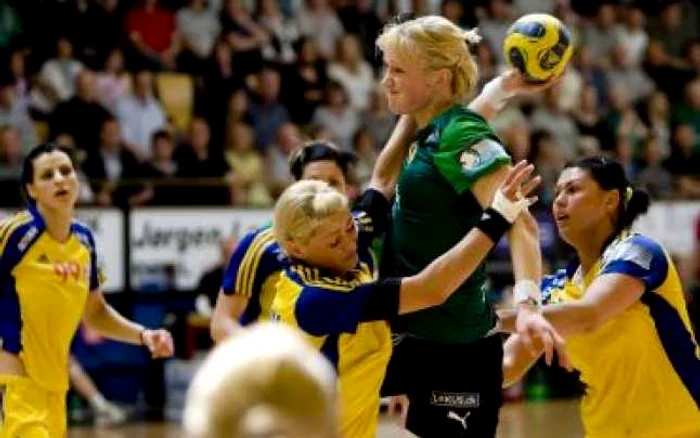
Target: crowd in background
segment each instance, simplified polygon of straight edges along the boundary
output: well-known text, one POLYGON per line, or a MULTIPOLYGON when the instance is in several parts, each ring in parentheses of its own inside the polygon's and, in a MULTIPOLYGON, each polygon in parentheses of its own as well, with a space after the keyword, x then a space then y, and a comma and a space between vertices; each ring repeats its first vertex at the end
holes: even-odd
MULTIPOLYGON (((577 49, 572 64, 559 84, 542 95, 510 105, 493 123, 513 157, 531 159, 544 178, 541 201, 551 202, 553 179, 565 162, 573 156, 606 153, 622 161, 631 178, 656 198, 700 198, 700 7, 694 2, 653 0, 608 2, 565 0, 47 0, 0 0, 0 48, 3 56, 0 91, 0 187, 15 186, 23 154, 39 140, 51 139, 74 149, 84 184, 81 202, 86 205, 115 206, 166 205, 226 205, 267 207, 290 181, 287 157, 304 139, 323 138, 357 154, 352 181, 357 190, 367 183, 375 158, 391 132, 395 119, 388 109, 380 87, 382 65, 373 41, 386 22, 399 13, 441 14, 467 28, 477 26, 485 39, 476 50, 482 85, 505 69, 501 43, 511 22, 529 12, 549 12, 559 17, 573 32, 577 49), (158 79, 184 73, 192 88, 192 105, 186 126, 177 123, 162 96, 174 90, 158 79)), ((19 205, 19 196, 7 195, 1 201, 6 206, 19 205)))

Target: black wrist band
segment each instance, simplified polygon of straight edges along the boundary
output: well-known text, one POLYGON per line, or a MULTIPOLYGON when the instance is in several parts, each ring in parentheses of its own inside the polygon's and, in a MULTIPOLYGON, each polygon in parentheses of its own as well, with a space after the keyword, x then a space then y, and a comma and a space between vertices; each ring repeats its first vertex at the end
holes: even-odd
POLYGON ((499 212, 490 207, 489 206, 484 212, 480 220, 477 222, 476 227, 489 237, 496 245, 501 238, 509 229, 511 225, 499 212))

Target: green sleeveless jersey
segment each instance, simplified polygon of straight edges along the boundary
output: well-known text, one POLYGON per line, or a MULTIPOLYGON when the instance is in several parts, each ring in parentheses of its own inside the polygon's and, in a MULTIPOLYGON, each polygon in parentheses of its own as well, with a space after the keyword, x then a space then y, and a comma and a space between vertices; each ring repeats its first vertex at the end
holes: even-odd
MULTIPOLYGON (((418 132, 399 177, 396 198, 392 213, 392 228, 387 238, 381 266, 384 274, 401 277, 415 275, 437 258, 449 250, 473 228, 484 211, 470 190, 478 179, 510 163, 510 159, 494 132, 481 116, 461 106, 454 106, 432 120, 428 126, 418 132)), ((406 333, 419 338, 447 343, 467 343, 482 338, 495 325, 494 313, 486 301, 485 270, 483 263, 443 305, 400 316, 391 324, 396 333, 406 333)))

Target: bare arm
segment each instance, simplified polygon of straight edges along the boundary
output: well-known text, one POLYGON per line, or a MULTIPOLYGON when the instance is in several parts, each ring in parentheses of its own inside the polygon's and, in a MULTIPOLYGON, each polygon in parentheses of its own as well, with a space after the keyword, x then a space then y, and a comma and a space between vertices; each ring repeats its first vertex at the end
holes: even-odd
POLYGON ((106 303, 103 293, 99 291, 92 291, 88 297, 83 315, 84 321, 89 327, 97 331, 101 334, 115 340, 137 345, 141 344, 141 332, 146 329, 141 325, 130 321, 122 316, 114 309, 106 303))
POLYGON ((393 131, 391 136, 382 150, 375 164, 369 187, 373 188, 381 192, 387 199, 391 200, 394 195, 396 183, 407 151, 407 147, 415 133, 416 125, 412 118, 408 116, 402 116, 397 123, 393 131))
POLYGON ((228 295, 220 291, 218 295, 214 311, 210 325, 210 333, 213 340, 217 343, 221 342, 237 331, 241 329, 241 325, 239 324, 238 320, 245 310, 249 302, 249 298, 241 295, 228 295))
POLYGON ((96 290, 89 294, 83 313, 83 319, 86 325, 103 335, 112 339, 136 345, 145 345, 154 358, 171 356, 174 351, 172 336, 166 330, 150 330, 121 316, 118 312, 106 303, 102 291, 96 290))
MULTIPOLYGON (((581 333, 593 331, 613 318, 621 314, 640 299, 645 289, 644 283, 640 280, 628 275, 616 273, 600 275, 587 289, 582 299, 572 302, 552 304, 543 307, 542 312, 546 319, 550 321, 557 331, 566 337, 581 333)), ((513 311, 508 311, 501 314, 503 331, 514 331, 515 316, 513 311)))
POLYGON ((519 335, 513 333, 506 341, 504 345, 504 356, 502 365, 504 378, 503 387, 509 387, 521 379, 530 368, 534 365, 544 349, 543 345, 539 339, 534 340, 537 353, 533 353, 530 349, 526 347, 519 335))

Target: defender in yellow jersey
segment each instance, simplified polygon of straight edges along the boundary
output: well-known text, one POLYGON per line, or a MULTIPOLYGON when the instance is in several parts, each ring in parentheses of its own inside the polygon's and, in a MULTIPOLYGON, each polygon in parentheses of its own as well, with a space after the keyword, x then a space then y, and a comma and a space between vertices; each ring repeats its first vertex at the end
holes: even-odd
POLYGON ((456 245, 416 275, 404 278, 388 278, 377 282, 375 262, 369 247, 373 237, 383 232, 388 220, 390 188, 377 184, 365 191, 351 214, 347 198, 324 183, 315 181, 300 181, 285 190, 275 206, 273 231, 290 261, 280 277, 272 309, 275 318, 299 328, 336 368, 339 378, 341 408, 340 433, 343 438, 370 438, 375 437, 380 396, 380 389, 391 353, 391 335, 387 320, 394 316, 438 305, 445 301, 483 260, 494 245, 528 204, 525 200, 518 201, 519 192, 526 196, 538 184, 538 178, 524 183, 534 168, 522 161, 510 171, 506 181, 498 191, 493 205, 471 231, 456 245))
POLYGON ((78 181, 69 156, 51 143, 36 146, 25 159, 22 180, 29 202, 28 209, 4 221, 0 226, 0 386, 0 438, 63 438, 66 434, 65 397, 68 385, 69 347, 81 317, 90 326, 108 337, 136 344, 145 344, 155 357, 169 356, 173 353, 172 339, 165 330, 151 331, 124 319, 105 303, 100 287, 100 278, 93 235, 86 226, 72 219, 78 191, 78 181))
MULTIPOLYGON (((254 321, 269 319, 269 311, 276 289, 276 283, 283 266, 279 246, 273 236, 269 226, 265 226, 245 235, 231 257, 225 272, 210 327, 212 337, 216 342, 220 342, 234 332, 240 326, 245 326, 254 321)), ((342 193, 346 193, 346 178, 349 166, 356 158, 350 153, 340 151, 332 144, 320 141, 315 141, 306 144, 295 153, 290 161, 290 172, 296 180, 310 179, 324 181, 342 193)))
MULTIPOLYGON (((658 242, 648 237, 628 231, 634 220, 648 208, 649 199, 645 193, 631 188, 620 164, 605 158, 586 158, 570 164, 560 175, 553 210, 560 236, 577 251, 578 259, 569 268, 543 280, 544 315, 566 339, 573 366, 579 370, 587 389, 580 410, 587 438, 651 438, 700 437, 700 351, 696 345, 685 304, 682 286, 672 260, 658 242)), ((528 350, 516 334, 506 342, 504 367, 507 384, 519 378, 538 356, 528 350)), ((512 329, 513 319, 511 315, 504 318, 504 327, 512 329)))

